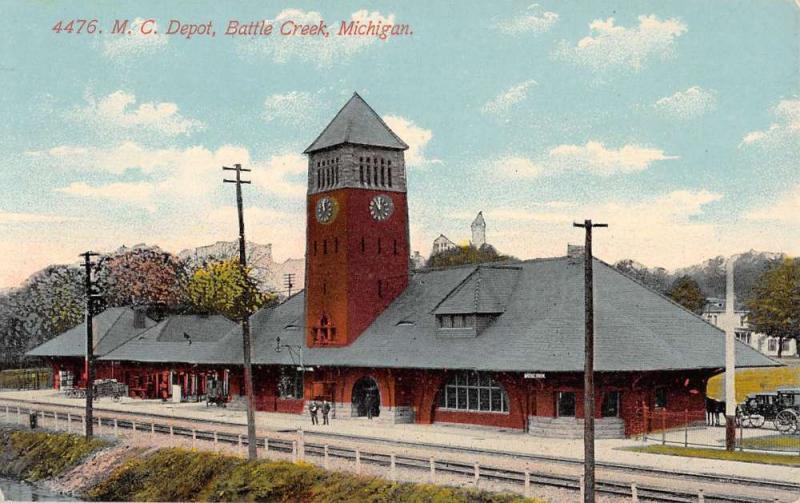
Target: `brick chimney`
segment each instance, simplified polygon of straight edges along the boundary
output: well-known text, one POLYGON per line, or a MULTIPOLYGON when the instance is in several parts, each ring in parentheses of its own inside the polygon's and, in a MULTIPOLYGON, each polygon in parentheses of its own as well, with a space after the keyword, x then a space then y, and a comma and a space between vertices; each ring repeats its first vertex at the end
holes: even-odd
POLYGON ((138 306, 133 308, 134 312, 133 324, 134 328, 138 329, 142 329, 146 328, 146 308, 143 306, 138 306))
POLYGON ((578 258, 583 260, 585 247, 580 245, 576 245, 568 244, 567 247, 567 256, 570 262, 576 262, 578 258))

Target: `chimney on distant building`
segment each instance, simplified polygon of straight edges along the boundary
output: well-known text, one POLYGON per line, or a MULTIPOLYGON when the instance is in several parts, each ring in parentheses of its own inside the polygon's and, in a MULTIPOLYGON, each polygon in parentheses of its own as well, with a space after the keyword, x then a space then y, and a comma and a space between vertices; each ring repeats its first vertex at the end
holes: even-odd
POLYGON ((138 329, 142 329, 146 328, 146 308, 143 306, 134 307, 134 315, 133 324, 134 328, 138 329))
POLYGON ((567 244, 567 257, 572 259, 581 258, 584 256, 584 252, 585 248, 581 245, 577 245, 567 244))

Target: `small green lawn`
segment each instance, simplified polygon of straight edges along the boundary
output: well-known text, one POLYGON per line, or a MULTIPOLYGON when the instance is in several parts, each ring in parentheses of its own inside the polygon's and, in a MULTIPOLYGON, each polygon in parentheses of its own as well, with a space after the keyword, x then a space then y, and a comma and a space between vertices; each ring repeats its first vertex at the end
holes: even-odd
POLYGON ((667 455, 713 459, 759 463, 775 465, 800 466, 800 455, 795 456, 754 452, 738 451, 729 451, 714 449, 685 447, 665 445, 650 445, 642 447, 635 447, 628 449, 632 451, 667 455))
POLYGON ((745 438, 742 442, 744 448, 794 452, 800 454, 800 435, 785 435, 777 434, 750 438, 745 438))

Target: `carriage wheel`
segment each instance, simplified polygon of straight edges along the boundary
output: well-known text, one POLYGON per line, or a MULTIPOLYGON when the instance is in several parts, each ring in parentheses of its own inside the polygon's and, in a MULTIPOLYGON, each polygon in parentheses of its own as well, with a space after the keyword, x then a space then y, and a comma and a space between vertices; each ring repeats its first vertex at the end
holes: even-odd
POLYGON ((744 415, 742 416, 741 417, 741 423, 743 427, 749 428, 753 426, 752 420, 752 416, 748 415, 744 415))
POLYGON ((788 434, 795 430, 797 426, 797 415, 789 408, 778 413, 774 421, 775 426, 778 431, 785 434, 788 434))
POLYGON ((764 425, 765 421, 765 417, 761 415, 756 414, 750 416, 751 425, 755 428, 760 428, 764 425))

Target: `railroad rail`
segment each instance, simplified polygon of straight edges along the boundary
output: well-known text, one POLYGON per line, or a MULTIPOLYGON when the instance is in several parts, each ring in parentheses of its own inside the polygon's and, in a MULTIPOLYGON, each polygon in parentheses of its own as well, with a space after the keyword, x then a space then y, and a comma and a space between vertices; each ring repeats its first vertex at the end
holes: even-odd
MULTIPOLYGON (((523 487, 526 496, 532 484, 581 491, 583 482, 581 477, 530 470, 526 471, 454 460, 438 460, 416 456, 379 453, 351 447, 335 446, 305 440, 306 436, 331 436, 339 439, 379 441, 393 445, 420 447, 427 444, 393 441, 348 435, 311 432, 301 432, 298 441, 261 435, 257 440, 257 447, 269 451, 291 454, 294 461, 308 457, 322 458, 326 467, 330 458, 355 462, 356 472, 360 473, 362 464, 389 468, 391 479, 396 479, 396 468, 428 472, 433 482, 436 473, 510 484, 523 487)), ((111 418, 100 415, 94 418, 94 422, 99 428, 112 429, 115 435, 121 430, 190 438, 193 446, 198 441, 236 446, 241 450, 247 446, 247 436, 228 432, 174 425, 155 421, 166 419, 195 423, 194 419, 174 418, 156 414, 120 412, 115 411, 118 415, 133 416, 148 416, 150 421, 137 421, 131 418, 111 418)), ((597 493, 657 502, 694 502, 699 500, 699 493, 609 480, 597 480, 596 488, 597 493)), ((12 413, 16 414, 18 425, 23 414, 35 413, 44 420, 51 417, 57 429, 58 421, 68 421, 66 430, 71 431, 73 423, 83 424, 83 415, 59 412, 31 406, 30 402, 19 400, 20 406, 0 405, 0 417, 4 414, 7 421, 12 413)), ((800 484, 763 481, 752 479, 702 474, 690 474, 692 479, 718 483, 746 484, 771 489, 800 493, 800 484)), ((428 444, 436 449, 487 455, 497 455, 533 460, 579 464, 583 462, 564 458, 506 453, 508 452, 455 447, 428 444)), ((703 500, 710 503, 725 502, 758 503, 775 501, 775 499, 734 496, 709 492, 702 495, 703 500)), ((676 474, 634 466, 635 471, 650 475, 676 474)), ((629 470, 630 466, 598 462, 598 466, 629 470)), ((199 422, 235 427, 242 426, 221 421, 203 420, 199 422)), ((47 404, 51 407, 83 410, 79 407, 47 404)), ((294 434, 297 430, 281 430, 272 433, 294 434)), ((1 402, 18 400, 2 399, 1 402)))

